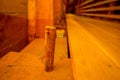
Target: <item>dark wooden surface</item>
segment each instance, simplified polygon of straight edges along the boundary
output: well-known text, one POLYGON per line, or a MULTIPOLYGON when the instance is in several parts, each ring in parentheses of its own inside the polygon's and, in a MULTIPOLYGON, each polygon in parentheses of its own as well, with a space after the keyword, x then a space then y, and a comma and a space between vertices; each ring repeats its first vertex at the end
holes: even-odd
POLYGON ((28 25, 27 18, 21 17, 19 16, 21 15, 16 16, 4 15, 0 14, 0 57, 4 56, 5 54, 6 53, 12 50, 13 51, 18 51, 22 49, 28 42, 28 25))

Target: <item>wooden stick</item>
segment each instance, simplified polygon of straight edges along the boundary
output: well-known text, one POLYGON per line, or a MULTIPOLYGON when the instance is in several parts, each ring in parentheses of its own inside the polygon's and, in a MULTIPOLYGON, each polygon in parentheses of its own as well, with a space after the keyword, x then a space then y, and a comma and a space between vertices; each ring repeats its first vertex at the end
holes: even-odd
POLYGON ((45 66, 45 71, 48 72, 52 71, 53 70, 54 56, 55 44, 56 32, 56 28, 52 26, 46 26, 46 34, 45 38, 46 42, 45 40, 46 44, 46 52, 45 59, 46 57, 45 66))

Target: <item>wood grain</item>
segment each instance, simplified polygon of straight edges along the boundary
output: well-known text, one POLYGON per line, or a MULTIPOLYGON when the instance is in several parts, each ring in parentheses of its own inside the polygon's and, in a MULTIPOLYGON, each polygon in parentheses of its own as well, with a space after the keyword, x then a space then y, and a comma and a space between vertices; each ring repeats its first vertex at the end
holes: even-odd
POLYGON ((72 61, 73 69, 73 73, 75 80, 115 80, 113 79, 118 80, 120 79, 120 51, 119 49, 120 45, 119 40, 120 42, 120 24, 118 23, 111 22, 99 20, 89 18, 68 14, 67 17, 67 22, 68 36, 69 40, 70 50, 72 61))

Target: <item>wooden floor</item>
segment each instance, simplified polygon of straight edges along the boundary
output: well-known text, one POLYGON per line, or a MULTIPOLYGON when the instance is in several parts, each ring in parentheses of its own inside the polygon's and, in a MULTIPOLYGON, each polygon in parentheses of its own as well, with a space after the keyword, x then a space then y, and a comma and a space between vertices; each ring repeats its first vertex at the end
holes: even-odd
POLYGON ((97 20, 89 18, 77 16, 70 14, 68 14, 67 17, 67 22, 68 36, 70 48, 70 51, 72 59, 73 71, 74 79, 77 80, 120 80, 120 24, 118 23, 105 21, 101 20, 97 20))
POLYGON ((44 67, 45 59, 44 54, 45 56, 45 50, 44 39, 36 39, 26 47, 20 52, 10 52, 2 58, 0 60, 0 80, 73 80, 72 69, 71 64, 71 60, 67 58, 67 48, 66 39, 65 37, 63 38, 57 38, 56 41, 55 53, 54 70, 51 72, 45 72, 44 67))

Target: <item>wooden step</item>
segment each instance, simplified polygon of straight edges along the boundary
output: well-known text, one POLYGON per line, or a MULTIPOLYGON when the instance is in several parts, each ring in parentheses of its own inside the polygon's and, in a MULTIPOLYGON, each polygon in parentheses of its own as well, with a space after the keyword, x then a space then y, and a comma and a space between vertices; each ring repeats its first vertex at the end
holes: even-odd
POLYGON ((20 59, 23 61, 20 62, 19 60, 19 64, 13 65, 0 65, 0 80, 73 80, 72 75, 72 70, 70 66, 71 66, 70 60, 66 59, 60 60, 55 61, 55 66, 53 71, 49 73, 45 72, 44 70, 44 66, 42 62, 38 62, 40 61, 38 60, 30 57, 25 60, 20 59), (28 61, 26 64, 26 60, 27 61, 29 60, 29 64, 28 61))
POLYGON ((73 80, 72 70, 71 65, 71 60, 67 58, 67 49, 66 38, 60 38, 58 39, 57 37, 56 42, 55 58, 54 63, 54 70, 51 72, 45 72, 44 68, 44 64, 45 58, 40 56, 42 56, 44 55, 39 52, 40 50, 41 52, 40 48, 43 49, 42 46, 39 46, 40 43, 43 44, 45 44, 40 42, 40 41, 42 40, 37 39, 35 40, 31 43, 24 49, 20 52, 10 52, 6 55, 0 59, 0 80, 73 80), (32 53, 27 53, 30 52, 32 53))
POLYGON ((19 52, 27 53, 31 54, 38 55, 43 51, 44 48, 45 50, 45 43, 43 38, 41 38, 33 40, 30 44, 27 45, 29 46, 27 46, 22 50, 19 52))
POLYGON ((0 65, 14 65, 15 61, 18 60, 19 56, 20 58, 20 53, 18 52, 10 52, 8 53, 3 57, 0 59, 0 65))
POLYGON ((55 59, 54 64, 55 62, 54 69, 52 72, 48 73, 44 71, 44 63, 43 58, 42 60, 39 56, 30 54, 28 53, 22 53, 10 52, 9 54, 3 57, 0 61, 0 80, 72 80, 72 74, 71 63, 70 59, 65 58, 59 59, 60 60, 55 59))

